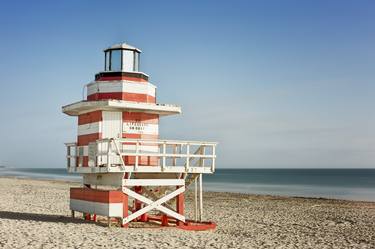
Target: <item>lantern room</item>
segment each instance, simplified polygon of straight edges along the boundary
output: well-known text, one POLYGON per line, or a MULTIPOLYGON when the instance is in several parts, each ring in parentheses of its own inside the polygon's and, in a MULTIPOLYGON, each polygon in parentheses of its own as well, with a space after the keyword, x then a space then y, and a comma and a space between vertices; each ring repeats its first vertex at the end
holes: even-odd
POLYGON ((139 72, 139 66, 140 56, 141 50, 135 47, 129 45, 125 43, 117 44, 110 47, 104 50, 105 55, 104 70, 106 72, 139 72))

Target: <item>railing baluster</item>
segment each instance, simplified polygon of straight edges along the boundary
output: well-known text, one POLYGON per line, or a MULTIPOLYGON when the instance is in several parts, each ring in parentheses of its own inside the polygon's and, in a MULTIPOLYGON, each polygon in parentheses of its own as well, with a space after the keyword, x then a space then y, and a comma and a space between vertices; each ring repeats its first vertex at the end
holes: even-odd
POLYGON ((98 141, 95 141, 96 146, 95 149, 94 153, 95 151, 94 158, 94 167, 97 167, 99 163, 99 158, 98 154, 100 154, 97 152, 100 152, 99 145, 98 141))
POLYGON ((205 145, 202 145, 201 152, 202 157, 202 161, 200 166, 203 167, 205 166, 205 145))
POLYGON ((76 164, 78 168, 79 166, 79 161, 78 150, 78 146, 75 146, 75 152, 76 164))
POLYGON ((139 148, 139 141, 137 141, 136 144, 136 150, 135 154, 136 152, 135 163, 135 171, 139 170, 138 169, 138 165, 139 161, 138 163, 139 157, 138 158, 139 148))

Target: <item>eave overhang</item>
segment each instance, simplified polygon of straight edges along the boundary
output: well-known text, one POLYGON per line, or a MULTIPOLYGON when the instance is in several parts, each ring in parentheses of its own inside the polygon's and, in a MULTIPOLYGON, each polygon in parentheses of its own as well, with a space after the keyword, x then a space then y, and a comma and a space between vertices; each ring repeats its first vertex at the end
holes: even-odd
POLYGON ((82 114, 99 110, 108 111, 117 111, 140 112, 154 114, 158 114, 164 116, 170 115, 181 114, 181 107, 176 105, 162 104, 146 103, 126 101, 120 100, 110 100, 88 101, 82 101, 67 105, 62 107, 62 112, 68 115, 73 116, 77 116, 82 114))

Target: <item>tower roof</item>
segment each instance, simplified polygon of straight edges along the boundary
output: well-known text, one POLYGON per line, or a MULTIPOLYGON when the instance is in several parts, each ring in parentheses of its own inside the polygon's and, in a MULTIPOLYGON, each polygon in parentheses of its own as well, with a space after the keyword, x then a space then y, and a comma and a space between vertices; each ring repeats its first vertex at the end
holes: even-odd
POLYGON ((110 50, 117 49, 121 49, 137 51, 137 52, 141 53, 142 51, 139 49, 126 43, 118 43, 120 44, 115 44, 105 49, 104 48, 104 52, 110 50))

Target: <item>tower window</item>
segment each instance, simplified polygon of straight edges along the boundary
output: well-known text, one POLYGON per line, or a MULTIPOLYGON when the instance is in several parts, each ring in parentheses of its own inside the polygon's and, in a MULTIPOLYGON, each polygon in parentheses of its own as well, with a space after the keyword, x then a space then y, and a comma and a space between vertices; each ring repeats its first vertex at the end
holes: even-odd
POLYGON ((134 59, 133 55, 134 53, 133 51, 129 50, 123 50, 123 67, 122 65, 123 71, 133 71, 134 59))
POLYGON ((109 70, 110 66, 110 51, 106 51, 108 52, 105 52, 105 71, 109 71, 110 69, 109 70))
POLYGON ((111 51, 110 62, 110 71, 121 71, 121 50, 113 50, 111 51))

